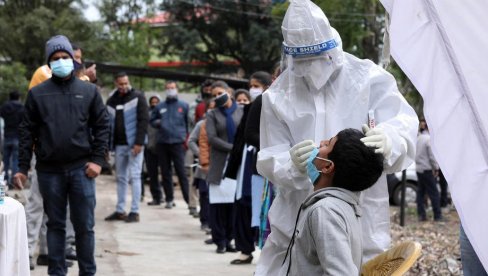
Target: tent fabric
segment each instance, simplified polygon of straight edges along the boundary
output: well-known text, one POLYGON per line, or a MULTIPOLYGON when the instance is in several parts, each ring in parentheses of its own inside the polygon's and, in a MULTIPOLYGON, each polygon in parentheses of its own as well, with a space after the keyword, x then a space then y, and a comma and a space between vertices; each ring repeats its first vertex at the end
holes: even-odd
POLYGON ((485 30, 488 26, 488 18, 485 14, 488 9, 488 1, 471 1, 413 0, 408 1, 396 0, 380 0, 390 16, 389 36, 392 56, 416 87, 424 99, 424 114, 429 126, 433 152, 449 184, 453 200, 466 233, 485 269, 488 270, 488 244, 485 239, 488 222, 485 218, 488 210, 488 110, 487 106, 488 99, 488 59, 485 54, 488 47, 488 37, 485 30))

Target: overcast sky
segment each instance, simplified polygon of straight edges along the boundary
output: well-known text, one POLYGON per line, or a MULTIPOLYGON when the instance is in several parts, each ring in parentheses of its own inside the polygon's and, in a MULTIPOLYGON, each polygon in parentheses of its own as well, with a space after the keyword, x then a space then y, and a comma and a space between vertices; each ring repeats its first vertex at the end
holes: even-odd
POLYGON ((84 14, 86 18, 90 21, 95 21, 100 19, 100 14, 98 10, 94 4, 95 2, 96 4, 97 0, 84 0, 85 3, 89 5, 87 9, 84 10, 84 14))

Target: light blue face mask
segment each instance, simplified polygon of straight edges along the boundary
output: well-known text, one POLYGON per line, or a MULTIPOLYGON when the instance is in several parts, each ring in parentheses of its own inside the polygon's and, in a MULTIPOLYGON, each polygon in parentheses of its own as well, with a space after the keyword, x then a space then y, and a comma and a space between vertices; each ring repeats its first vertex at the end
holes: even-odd
POLYGON ((50 62, 50 66, 52 71, 52 74, 58 77, 63 78, 67 77, 74 69, 73 59, 59 59, 58 60, 50 62))
POLYGON ((314 148, 311 154, 307 160, 307 173, 313 185, 315 186, 316 182, 317 181, 319 177, 321 172, 318 170, 313 162, 316 158, 317 159, 323 160, 332 163, 332 161, 328 159, 322 158, 317 156, 319 152, 319 148, 314 148))

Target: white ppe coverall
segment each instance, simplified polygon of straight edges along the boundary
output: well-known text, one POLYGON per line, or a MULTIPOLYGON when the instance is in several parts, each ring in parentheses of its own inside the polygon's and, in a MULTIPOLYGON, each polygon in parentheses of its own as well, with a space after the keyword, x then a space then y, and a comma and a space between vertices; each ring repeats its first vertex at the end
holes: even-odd
POLYGON ((261 253, 255 275, 271 276, 279 274, 293 231, 295 221, 300 205, 313 190, 313 186, 307 174, 296 167, 291 159, 289 151, 294 145, 304 140, 312 140, 318 145, 320 141, 331 138, 345 128, 361 129, 361 125, 368 124, 368 114, 374 115, 375 127, 382 130, 391 149, 391 153, 385 155, 384 172, 375 185, 363 192, 360 200, 363 212, 361 219, 363 238, 363 262, 389 248, 390 243, 389 210, 389 199, 385 174, 399 171, 405 169, 414 161, 418 120, 417 115, 398 90, 396 82, 393 76, 369 60, 363 60, 342 51, 340 36, 330 25, 325 15, 320 8, 308 0, 292 0, 282 23, 285 59, 283 64, 287 67, 264 94, 263 92, 260 131, 260 139, 261 149, 258 155, 257 169, 260 174, 270 180, 279 190, 269 212, 271 232, 261 253))
MULTIPOLYGON (((385 162, 385 173, 390 173, 406 169, 415 159, 415 148, 418 120, 416 114, 399 92, 394 77, 369 60, 361 60, 344 52, 344 63, 321 89, 308 89, 304 80, 297 77, 294 90, 280 89, 282 83, 287 83, 292 75, 284 72, 263 95, 263 101, 260 130, 261 134, 261 150, 258 155, 257 169, 259 173, 270 180, 279 190, 269 212, 271 231, 261 254, 257 269, 256 275, 276 275, 282 264, 286 249, 291 238, 295 219, 300 205, 314 189, 308 176, 297 169, 291 160, 289 151, 292 146, 304 140, 311 139, 318 144, 322 140, 331 138, 345 128, 361 129, 361 125, 368 123, 368 110, 374 110, 376 127, 384 130, 392 145, 392 154, 385 162)), ((389 212, 389 197, 384 173, 374 186, 363 192, 362 205, 364 211, 362 219, 363 233, 363 262, 389 248, 390 243, 389 212)))

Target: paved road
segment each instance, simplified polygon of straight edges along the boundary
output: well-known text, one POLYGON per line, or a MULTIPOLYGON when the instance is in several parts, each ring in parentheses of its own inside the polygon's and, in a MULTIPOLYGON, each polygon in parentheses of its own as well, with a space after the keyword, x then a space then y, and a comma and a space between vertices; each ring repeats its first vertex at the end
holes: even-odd
MULTIPOLYGON (((102 219, 114 211, 116 199, 115 180, 113 176, 102 175, 97 180, 97 197, 95 233, 96 237, 96 251, 97 275, 107 275, 116 276, 125 275, 129 276, 138 275, 252 275, 255 269, 258 253, 254 252, 255 257, 252 265, 229 265, 230 261, 237 257, 238 253, 215 254, 215 245, 206 245, 202 242, 208 237, 199 229, 200 221, 189 216, 187 206, 181 198, 181 191, 177 187, 175 191, 176 201, 176 207, 171 210, 166 209, 162 206, 155 207, 147 206, 146 202, 141 203, 141 219, 140 223, 106 222, 102 219)), ((47 266, 37 266, 32 272, 33 276, 47 275, 47 266)), ((78 275, 78 270, 76 262, 74 267, 70 268, 68 275, 78 275)), ((149 195, 149 190, 146 186, 147 195, 149 195)), ((146 201, 151 197, 146 196, 146 201)), ((130 201, 130 191, 128 197, 130 201)))

